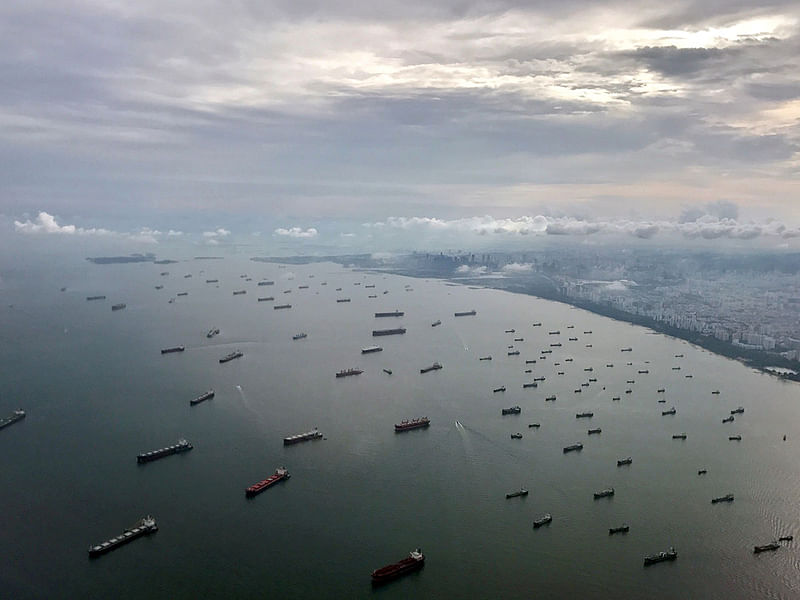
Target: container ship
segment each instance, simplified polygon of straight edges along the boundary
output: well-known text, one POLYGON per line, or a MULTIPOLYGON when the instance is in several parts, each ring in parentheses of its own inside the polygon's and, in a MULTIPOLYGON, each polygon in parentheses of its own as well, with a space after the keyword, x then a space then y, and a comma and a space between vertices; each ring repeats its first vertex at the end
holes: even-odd
POLYGON ((474 309, 470 311, 455 312, 454 315, 456 317, 470 316, 474 316, 477 314, 475 310, 474 309))
POLYGON ((365 347, 361 349, 361 353, 364 354, 379 352, 380 352, 384 349, 382 347, 375 345, 371 346, 365 347))
POLYGON ((373 336, 381 336, 401 334, 406 334, 406 328, 393 328, 395 329, 373 330, 372 333, 373 336))
POLYGON ((382 567, 373 571, 371 576, 373 584, 378 585, 386 582, 424 567, 425 558, 420 548, 409 552, 409 556, 396 563, 382 567))
POLYGON ((434 362, 431 366, 423 368, 420 369, 420 373, 424 374, 430 372, 430 371, 439 370, 443 368, 441 364, 437 362, 434 362))
POLYGON ((278 467, 274 474, 267 478, 246 488, 245 492, 247 497, 253 497, 273 485, 279 482, 287 479, 291 477, 288 471, 285 467, 278 467))
POLYGON ((277 310, 280 309, 291 309, 293 305, 289 304, 282 304, 280 305, 275 305, 273 308, 277 310))
POLYGON ((284 438, 283 443, 285 445, 291 445, 302 442, 307 441, 321 439, 324 435, 315 428, 307 432, 290 436, 284 438))
POLYGON ((26 414, 24 410, 20 409, 16 409, 10 416, 0 420, 0 429, 2 429, 25 418, 26 414))
POLYGON ((362 374, 363 370, 356 368, 349 368, 336 373, 336 377, 339 378, 358 375, 362 374))
POLYGON ((194 448, 186 439, 180 439, 176 444, 156 450, 151 451, 137 455, 137 463, 141 464, 149 462, 174 454, 185 452, 194 448))
POLYGON ((430 426, 430 419, 426 417, 420 417, 420 418, 409 420, 404 420, 399 424, 394 424, 395 432, 402 432, 414 429, 426 427, 430 426))
POLYGON ((400 317, 405 315, 403 311, 396 310, 389 312, 378 312, 374 313, 375 318, 392 317, 400 317))
POLYGON ((134 527, 127 529, 121 534, 108 540, 96 545, 90 546, 88 550, 90 557, 98 556, 114 549, 143 535, 149 534, 158 530, 156 522, 153 517, 148 515, 140 520, 134 527))
POLYGON ((102 300, 106 299, 106 295, 96 295, 94 296, 89 296, 85 299, 88 301, 102 300))
POLYGON ((219 334, 220 330, 217 328, 212 328, 207 332, 206 336, 207 338, 211 338, 219 334))
POLYGON ((228 362, 232 360, 243 356, 243 353, 241 351, 237 350, 219 359, 219 363, 224 363, 228 362))
POLYGON ((181 345, 178 346, 161 349, 161 354, 165 354, 172 353, 181 352, 185 351, 185 346, 181 345))
POLYGON ((126 308, 126 304, 124 303, 120 303, 112 305, 111 310, 114 311, 122 310, 122 309, 126 308))
POLYGON ((195 405, 203 402, 206 400, 213 398, 215 394, 214 390, 210 390, 194 399, 190 400, 190 405, 195 405))

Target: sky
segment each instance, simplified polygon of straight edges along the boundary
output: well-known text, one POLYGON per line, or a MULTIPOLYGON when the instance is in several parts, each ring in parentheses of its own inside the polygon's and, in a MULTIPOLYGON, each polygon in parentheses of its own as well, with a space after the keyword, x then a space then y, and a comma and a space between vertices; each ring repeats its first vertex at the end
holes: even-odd
POLYGON ((13 0, 0 4, 0 226, 16 235, 121 237, 143 243, 159 243, 185 235, 212 246, 242 234, 296 244, 365 242, 391 231, 404 244, 445 233, 590 236, 610 232, 647 240, 668 233, 682 239, 795 240, 799 224, 800 4, 795 1, 731 0, 604 2, 583 0, 462 2, 458 0, 349 2, 310 0, 169 1, 13 0))

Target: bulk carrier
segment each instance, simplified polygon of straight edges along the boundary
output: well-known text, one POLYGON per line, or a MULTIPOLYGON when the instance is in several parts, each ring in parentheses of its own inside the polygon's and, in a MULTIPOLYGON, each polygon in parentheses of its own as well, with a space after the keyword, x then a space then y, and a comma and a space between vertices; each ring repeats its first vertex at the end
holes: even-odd
POLYGON ((372 333, 373 336, 381 336, 401 334, 406 334, 406 328, 393 328, 395 329, 373 330, 372 333))
POLYGON ((180 439, 176 444, 156 450, 151 451, 137 455, 137 463, 141 464, 149 462, 174 454, 185 452, 194 448, 186 439, 180 439))
POLYGON ((403 311, 396 310, 391 312, 377 312, 374 314, 375 318, 392 317, 400 317, 405 315, 403 311))
POLYGON ((219 359, 219 363, 225 363, 235 359, 243 356, 243 353, 241 351, 237 350, 219 359))
POLYGON ((414 429, 426 427, 430 426, 430 419, 426 417, 420 417, 420 418, 409 420, 404 420, 399 424, 394 424, 395 432, 402 432, 414 429))
POLYGON ((215 394, 214 390, 210 390, 194 399, 190 400, 190 405, 194 406, 195 405, 203 402, 206 400, 213 398, 215 394))
POLYGON ((25 418, 26 414, 24 410, 20 409, 16 409, 8 418, 0 419, 0 430, 12 424, 25 418))
POLYGON ((286 437, 282 440, 284 445, 291 445, 302 442, 307 441, 322 439, 324 435, 315 428, 307 432, 286 437))
POLYGON ((98 556, 114 549, 143 535, 149 534, 158 530, 157 524, 154 518, 148 515, 140 520, 134 527, 127 529, 121 534, 108 540, 96 545, 90 546, 88 550, 90 557, 98 556))
POLYGON ((285 467, 278 467, 274 474, 267 478, 246 488, 245 492, 247 497, 253 497, 273 485, 279 482, 287 479, 291 477, 288 471, 285 467))
POLYGON ((372 584, 379 585, 386 582, 421 568, 424 566, 425 557, 422 553, 421 549, 417 548, 416 550, 410 552, 409 556, 396 563, 385 566, 375 570, 372 573, 372 584))

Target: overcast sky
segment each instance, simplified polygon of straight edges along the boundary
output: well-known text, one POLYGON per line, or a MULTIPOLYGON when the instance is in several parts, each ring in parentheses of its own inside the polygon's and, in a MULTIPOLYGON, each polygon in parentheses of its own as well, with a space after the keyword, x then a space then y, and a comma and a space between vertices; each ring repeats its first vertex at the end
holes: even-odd
MULTIPOLYGON (((448 223, 451 228, 496 229, 496 221, 535 232, 548 225, 531 220, 543 215, 570 234, 575 220, 601 221, 646 238, 650 221, 684 223, 709 213, 735 227, 775 219, 780 233, 800 225, 798 150, 800 146, 800 3, 795 1, 717 0, 654 2, 397 0, 391 2, 154 0, 11 0, 0 5, 0 213, 24 234, 75 225, 78 232, 137 227, 214 232, 221 228, 269 222, 271 234, 296 240, 314 238, 328 218, 402 229, 448 223), (39 212, 59 219, 48 225, 39 212)), ((740 228, 730 235, 748 237, 740 228)))

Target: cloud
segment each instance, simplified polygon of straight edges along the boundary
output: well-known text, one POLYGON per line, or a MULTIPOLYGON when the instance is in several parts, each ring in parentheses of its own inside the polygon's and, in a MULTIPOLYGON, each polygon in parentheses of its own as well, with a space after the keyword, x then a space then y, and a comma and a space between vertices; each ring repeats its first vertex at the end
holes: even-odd
POLYGON ((223 228, 219 228, 213 231, 206 231, 202 233, 203 237, 211 239, 223 238, 229 236, 232 232, 223 228))
POLYGON ((15 220, 14 225, 16 231, 27 234, 52 234, 75 235, 103 236, 118 235, 117 233, 106 229, 98 228, 92 228, 88 229, 77 227, 74 225, 59 225, 55 217, 47 212, 41 211, 33 221, 29 220, 22 222, 15 220))
POLYGON ((488 273, 488 268, 485 266, 471 267, 467 265, 460 265, 455 271, 457 274, 469 276, 477 276, 484 275, 488 273))
POLYGON ((502 271, 508 273, 523 273, 532 271, 533 267, 533 263, 510 263, 502 266, 502 271))
POLYGON ((299 239, 316 237, 318 234, 318 230, 312 227, 304 230, 299 227, 292 227, 288 229, 282 228, 278 228, 273 231, 275 235, 299 239))

